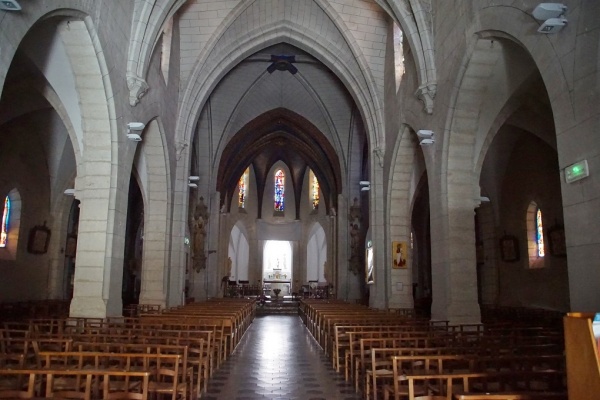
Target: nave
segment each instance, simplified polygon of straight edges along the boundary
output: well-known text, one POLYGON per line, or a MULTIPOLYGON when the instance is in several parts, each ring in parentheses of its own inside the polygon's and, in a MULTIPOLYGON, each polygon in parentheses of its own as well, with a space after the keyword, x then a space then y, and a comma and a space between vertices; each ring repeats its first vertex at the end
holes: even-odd
POLYGON ((344 382, 344 377, 333 370, 330 362, 320 347, 308 331, 299 317, 290 315, 268 315, 256 317, 234 352, 210 380, 207 393, 203 398, 210 400, 249 400, 256 399, 317 400, 356 400, 360 399, 351 385, 344 382))

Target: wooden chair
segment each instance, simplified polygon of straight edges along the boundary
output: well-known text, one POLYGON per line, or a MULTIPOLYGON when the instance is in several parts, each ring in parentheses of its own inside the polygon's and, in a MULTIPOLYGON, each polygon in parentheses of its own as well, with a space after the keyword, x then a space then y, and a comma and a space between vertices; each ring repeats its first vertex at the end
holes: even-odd
POLYGON ((156 367, 154 368, 148 388, 149 392, 154 395, 170 395, 172 400, 176 400, 180 395, 182 400, 187 398, 187 387, 186 382, 180 380, 180 368, 182 368, 182 361, 180 355, 176 355, 171 358, 158 358, 156 367))
POLYGON ((468 394, 456 395, 455 398, 457 400, 528 400, 531 398, 525 395, 511 394, 503 394, 480 393, 476 394, 468 394))
POLYGON ((147 400, 149 392, 149 382, 150 372, 141 371, 137 372, 112 371, 103 375, 103 381, 102 385, 103 389, 103 400, 123 400, 127 399, 142 400, 147 400))
POLYGON ((48 370, 46 373, 46 397, 54 399, 79 399, 88 400, 92 398, 92 380, 94 376, 93 371, 76 371, 70 370, 66 371, 52 370, 48 370), (65 382, 77 382, 74 384, 65 384, 65 382))
POLYGON ((7 399, 32 399, 36 394, 36 371, 32 370, 26 371, 22 370, 0 369, 0 398, 7 399), (24 379, 20 378, 28 376, 27 382, 23 384, 24 379))

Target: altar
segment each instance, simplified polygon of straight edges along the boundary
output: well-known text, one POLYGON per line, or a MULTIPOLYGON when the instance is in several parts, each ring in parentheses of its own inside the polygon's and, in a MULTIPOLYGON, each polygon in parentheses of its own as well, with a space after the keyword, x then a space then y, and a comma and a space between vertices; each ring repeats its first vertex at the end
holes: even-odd
POLYGON ((267 279, 263 281, 263 286, 265 295, 275 296, 274 289, 279 289, 281 290, 279 294, 281 296, 287 295, 291 295, 291 280, 283 279, 267 279))

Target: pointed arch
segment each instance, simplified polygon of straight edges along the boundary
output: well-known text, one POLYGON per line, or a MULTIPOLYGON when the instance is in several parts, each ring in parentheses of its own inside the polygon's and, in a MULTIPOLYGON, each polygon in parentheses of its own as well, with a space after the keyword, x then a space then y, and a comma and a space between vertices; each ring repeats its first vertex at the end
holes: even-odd
POLYGON ((164 306, 167 302, 167 293, 171 291, 166 287, 165 282, 169 282, 168 257, 167 239, 171 228, 169 215, 171 211, 169 194, 171 189, 169 180, 170 172, 170 164, 168 160, 167 146, 163 128, 159 119, 154 119, 148 123, 143 135, 144 139, 136 154, 135 165, 144 199, 144 239, 142 269, 142 284, 140 296, 140 301, 149 304, 160 304, 164 306))
POLYGON ((315 281, 324 282, 333 278, 325 275, 327 271, 325 270, 327 259, 327 241, 325 231, 321 224, 319 222, 315 222, 310 228, 307 242, 306 255, 307 264, 305 281, 315 281))
POLYGON ((238 221, 233 227, 230 234, 228 249, 228 256, 231 261, 231 268, 229 278, 230 280, 245 281, 249 281, 249 247, 248 234, 245 226, 242 221, 238 221))
POLYGON ((357 104, 364 121, 372 149, 383 149, 385 144, 381 100, 375 90, 377 86, 372 77, 360 49, 337 14, 327 14, 334 13, 330 6, 325 6, 322 1, 317 2, 344 38, 344 44, 324 42, 324 37, 289 20, 283 19, 266 26, 260 26, 250 31, 240 40, 231 41, 227 43, 219 43, 231 25, 253 1, 243 3, 223 22, 223 28, 217 32, 203 50, 189 80, 192 84, 188 86, 183 96, 182 104, 184 105, 179 117, 177 134, 180 142, 188 142, 193 134, 195 125, 204 104, 219 81, 236 65, 245 58, 263 48, 282 42, 288 43, 314 55, 337 75, 351 94, 357 104), (340 62, 340 55, 352 54, 347 62, 340 62), (198 78, 205 75, 204 79, 198 78))
POLYGON ((126 75, 128 88, 130 92, 130 105, 135 106, 149 89, 148 84, 145 79, 153 50, 158 42, 164 26, 181 6, 185 3, 185 0, 135 0, 131 28, 131 32, 128 52, 127 71, 126 75))

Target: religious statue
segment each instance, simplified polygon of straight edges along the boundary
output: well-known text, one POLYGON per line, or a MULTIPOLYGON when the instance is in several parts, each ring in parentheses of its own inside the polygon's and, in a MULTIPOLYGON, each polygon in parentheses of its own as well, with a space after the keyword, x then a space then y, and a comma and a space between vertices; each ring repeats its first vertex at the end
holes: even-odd
POLYGON ((352 207, 350 205, 349 215, 350 225, 349 229, 350 243, 350 250, 349 269, 353 274, 357 275, 360 271, 362 267, 362 247, 359 243, 360 239, 360 230, 359 225, 362 218, 360 205, 357 198, 354 198, 352 207))
POLYGON ((204 220, 202 216, 198 216, 198 217, 194 219, 193 234, 193 251, 192 255, 194 263, 194 267, 197 271, 205 268, 206 256, 204 252, 204 245, 206 232, 205 229, 205 224, 204 220))
POLYGON ((227 276, 230 277, 231 277, 232 267, 232 261, 231 257, 228 257, 227 262, 227 276))
POLYGON ((195 209, 192 224, 192 235, 193 239, 192 244, 192 253, 193 267, 197 272, 206 267, 206 255, 205 251, 206 229, 206 224, 208 216, 207 209, 203 202, 203 198, 200 197, 195 209))
POLYGON ((359 234, 360 232, 357 224, 350 224, 351 247, 351 250, 352 254, 356 254, 358 251, 358 246, 359 234))

